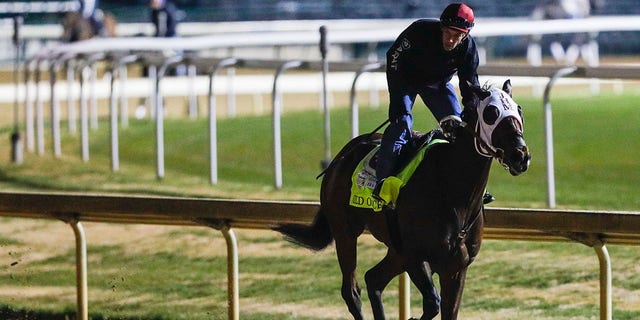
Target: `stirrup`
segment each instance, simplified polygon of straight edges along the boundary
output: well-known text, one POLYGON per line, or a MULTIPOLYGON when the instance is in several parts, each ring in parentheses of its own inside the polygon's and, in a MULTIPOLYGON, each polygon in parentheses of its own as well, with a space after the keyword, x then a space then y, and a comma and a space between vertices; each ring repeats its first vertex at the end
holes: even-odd
POLYGON ((383 201, 385 200, 381 198, 380 194, 382 187, 383 184, 386 178, 384 178, 377 181, 372 191, 372 197, 377 200, 379 201, 383 201))

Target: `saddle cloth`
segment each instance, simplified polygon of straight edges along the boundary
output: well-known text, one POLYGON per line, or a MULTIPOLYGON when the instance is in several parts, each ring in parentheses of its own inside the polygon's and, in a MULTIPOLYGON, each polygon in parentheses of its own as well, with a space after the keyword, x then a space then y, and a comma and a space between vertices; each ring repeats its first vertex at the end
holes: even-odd
POLYGON ((381 201, 371 195, 377 181, 374 164, 377 157, 379 146, 377 146, 366 155, 360 162, 354 171, 352 177, 352 181, 350 201, 350 206, 361 208, 367 208, 371 209, 375 212, 380 212, 388 204, 395 203, 397 199, 401 189, 407 182, 423 159, 426 151, 436 144, 444 143, 448 143, 447 139, 433 138, 423 145, 414 155, 401 169, 398 173, 385 179, 380 192, 381 201))

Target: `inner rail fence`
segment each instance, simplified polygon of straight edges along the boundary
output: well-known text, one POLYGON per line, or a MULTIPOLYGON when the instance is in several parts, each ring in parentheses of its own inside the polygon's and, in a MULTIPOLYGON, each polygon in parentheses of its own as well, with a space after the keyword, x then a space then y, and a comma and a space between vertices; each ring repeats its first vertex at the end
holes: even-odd
MULTIPOLYGON (((205 226, 221 231, 227 243, 228 319, 238 320, 240 312, 238 243, 233 228, 268 229, 277 224, 286 223, 311 223, 319 207, 318 202, 296 202, 228 200, 177 197, 125 196, 67 193, 24 193, 0 192, 0 216, 19 218, 57 220, 69 224, 74 231, 76 254, 76 290, 77 300, 76 319, 88 320, 89 303, 88 294, 87 242, 82 222, 192 226, 205 226)), ((612 320, 612 272, 610 256, 605 244, 640 245, 640 212, 588 211, 542 209, 485 208, 484 216, 485 222, 484 237, 488 239, 538 241, 571 241, 581 243, 593 248, 598 256, 600 271, 600 320, 612 320)), ((399 277, 400 302, 399 319, 409 318, 409 279, 405 273, 399 277)))
MULTIPOLYGON (((89 129, 97 127, 98 119, 98 110, 96 86, 96 62, 105 62, 109 78, 107 92, 109 109, 111 165, 113 171, 119 171, 119 127, 127 127, 129 113, 127 101, 131 90, 135 90, 136 79, 128 79, 127 66, 136 63, 147 68, 151 118, 156 122, 156 176, 161 179, 165 177, 164 150, 164 115, 166 110, 163 101, 165 96, 163 82, 167 73, 179 66, 186 66, 186 75, 180 78, 187 86, 186 92, 177 93, 188 97, 189 117, 196 118, 198 110, 196 84, 205 81, 209 128, 209 180, 211 184, 218 184, 217 139, 217 96, 223 93, 227 95, 228 114, 235 115, 235 97, 237 87, 264 87, 264 81, 272 85, 267 89, 271 95, 271 109, 273 128, 274 187, 280 189, 283 185, 282 175, 281 124, 282 101, 281 96, 283 91, 323 91, 326 95, 327 85, 306 87, 299 82, 283 87, 281 76, 291 69, 309 73, 301 82, 312 82, 316 80, 314 72, 336 81, 339 76, 343 84, 340 89, 350 91, 351 137, 359 135, 358 96, 359 80, 364 73, 375 73, 377 81, 369 90, 379 90, 384 84, 385 63, 356 61, 344 62, 329 62, 325 60, 277 60, 229 58, 207 58, 188 53, 167 57, 157 52, 143 52, 79 53, 72 51, 51 56, 47 55, 31 59, 24 67, 24 125, 26 136, 25 146, 28 151, 43 155, 45 151, 45 98, 49 100, 50 132, 52 149, 55 157, 62 156, 61 137, 60 82, 57 77, 62 72, 66 77, 66 96, 69 131, 76 132, 76 102, 79 103, 81 154, 83 161, 89 162, 89 129), (224 92, 219 84, 222 69, 240 69, 273 71, 271 80, 262 78, 260 86, 255 83, 239 84, 243 77, 236 77, 234 72, 228 73, 224 92), (41 78, 48 71, 48 85, 41 78), (42 89, 48 87, 49 96, 45 96, 42 89), (74 87, 77 83, 80 87, 77 96, 74 87), (80 76, 76 84, 76 72, 80 76)), ((623 66, 581 67, 538 66, 503 64, 488 64, 480 66, 478 71, 481 77, 498 76, 546 80, 543 98, 547 175, 547 203, 550 208, 556 207, 552 122, 551 89, 561 77, 581 79, 618 79, 635 80, 640 79, 640 66, 627 65, 623 66)), ((13 139, 13 148, 16 160, 22 159, 21 153, 23 148, 21 139, 13 139)), ((325 137, 329 136, 330 126, 328 115, 325 111, 325 137)), ((325 154, 330 154, 329 139, 325 138, 325 154)))

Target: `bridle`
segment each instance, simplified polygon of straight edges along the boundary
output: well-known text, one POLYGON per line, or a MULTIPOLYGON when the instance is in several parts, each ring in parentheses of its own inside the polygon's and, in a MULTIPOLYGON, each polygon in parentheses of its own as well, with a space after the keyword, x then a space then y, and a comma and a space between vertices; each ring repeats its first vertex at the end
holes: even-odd
MULTIPOLYGON (((491 140, 493 136, 495 128, 497 128, 502 121, 511 121, 512 125, 516 130, 515 135, 523 137, 523 121, 517 105, 512 99, 505 99, 505 93, 501 89, 499 93, 499 99, 493 99, 494 104, 490 103, 491 101, 482 107, 478 106, 475 111, 476 113, 476 121, 475 126, 471 127, 465 121, 461 125, 472 135, 477 153, 485 157, 495 158, 507 171, 509 167, 505 162, 505 153, 503 149, 493 146, 491 140), (492 105, 502 111, 498 119, 493 124, 489 125, 490 129, 488 133, 482 126, 488 126, 480 115, 486 107, 492 105), (477 110, 480 108, 483 110, 477 110)), ((482 102, 494 96, 492 91, 492 95, 487 97, 481 101, 482 102)))

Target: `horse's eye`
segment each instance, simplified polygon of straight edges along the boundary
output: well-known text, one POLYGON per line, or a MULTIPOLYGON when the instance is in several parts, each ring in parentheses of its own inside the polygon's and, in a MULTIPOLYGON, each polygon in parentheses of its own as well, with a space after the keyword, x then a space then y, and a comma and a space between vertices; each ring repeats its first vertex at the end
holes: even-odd
POLYGON ((496 106, 492 105, 489 105, 484 109, 483 114, 483 120, 484 120, 486 124, 491 125, 495 124, 496 121, 500 115, 500 111, 496 106))

